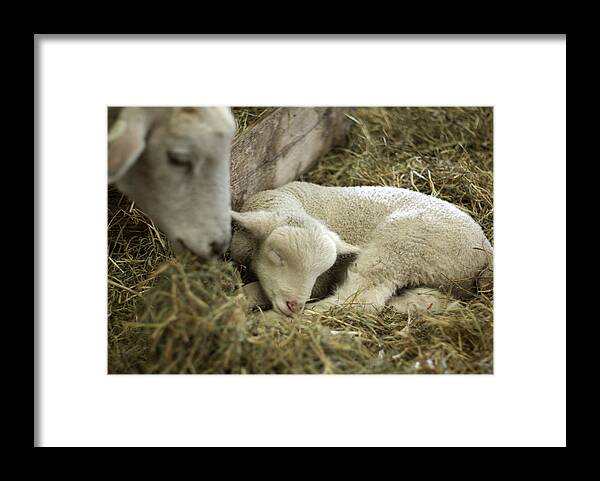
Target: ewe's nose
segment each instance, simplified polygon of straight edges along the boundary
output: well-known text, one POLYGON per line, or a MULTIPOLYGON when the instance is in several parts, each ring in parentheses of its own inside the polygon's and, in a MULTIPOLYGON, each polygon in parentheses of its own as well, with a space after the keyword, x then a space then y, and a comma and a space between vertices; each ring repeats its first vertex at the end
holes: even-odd
POLYGON ((286 304, 289 310, 294 313, 298 313, 302 311, 304 305, 305 304, 294 301, 287 301, 286 304))
POLYGON ((226 241, 214 241, 210 243, 210 245, 211 251, 214 256, 219 256, 223 254, 226 250, 230 242, 226 241))
POLYGON ((176 252, 183 252, 184 249, 192 252, 202 259, 206 260, 220 257, 227 249, 230 243, 226 240, 220 241, 212 241, 207 247, 206 244, 197 246, 193 244, 189 244, 181 238, 177 238, 176 241, 175 248, 176 252))

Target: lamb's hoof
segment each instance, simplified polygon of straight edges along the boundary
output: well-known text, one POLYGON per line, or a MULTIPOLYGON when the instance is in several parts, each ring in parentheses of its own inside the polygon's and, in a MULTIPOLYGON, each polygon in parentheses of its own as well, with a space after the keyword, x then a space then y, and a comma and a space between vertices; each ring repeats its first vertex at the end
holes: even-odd
POLYGON ((328 311, 332 307, 337 304, 332 302, 320 301, 311 305, 307 305, 304 312, 307 314, 315 314, 319 315, 324 313, 328 311))

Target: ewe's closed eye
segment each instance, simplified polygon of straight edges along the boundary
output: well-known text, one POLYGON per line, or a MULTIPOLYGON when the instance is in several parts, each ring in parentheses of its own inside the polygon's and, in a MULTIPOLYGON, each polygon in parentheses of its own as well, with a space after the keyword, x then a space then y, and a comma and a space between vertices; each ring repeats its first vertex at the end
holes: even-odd
POLYGON ((187 154, 178 153, 178 152, 167 151, 167 158, 170 165, 180 168, 184 169, 191 170, 193 165, 191 157, 187 154))

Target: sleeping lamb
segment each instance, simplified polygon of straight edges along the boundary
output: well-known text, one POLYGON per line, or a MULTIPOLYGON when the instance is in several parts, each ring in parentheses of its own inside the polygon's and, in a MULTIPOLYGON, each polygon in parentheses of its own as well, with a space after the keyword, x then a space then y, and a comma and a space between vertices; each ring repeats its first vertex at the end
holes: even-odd
POLYGON ((326 187, 304 182, 293 182, 277 189, 260 192, 247 200, 239 212, 232 212, 235 228, 231 246, 231 257, 235 261, 249 266, 259 280, 243 287, 255 305, 270 303, 276 312, 288 316, 300 314, 309 300, 323 299, 306 306, 314 311, 322 311, 333 305, 349 302, 367 309, 380 308, 387 304, 403 312, 418 311, 440 312, 453 307, 457 298, 468 296, 476 285, 483 289, 490 288, 492 277, 492 247, 479 225, 467 214, 448 202, 410 190, 390 187, 326 187))

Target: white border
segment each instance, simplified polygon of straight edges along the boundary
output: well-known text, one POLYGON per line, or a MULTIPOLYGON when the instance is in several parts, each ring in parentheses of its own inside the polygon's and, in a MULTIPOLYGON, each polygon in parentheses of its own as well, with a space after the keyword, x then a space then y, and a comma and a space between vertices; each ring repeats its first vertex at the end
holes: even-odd
POLYGON ((267 445, 464 446, 560 446, 566 444, 566 192, 566 40, 433 39, 309 40, 188 39, 164 40, 70 39, 37 38, 39 93, 38 171, 39 177, 39 259, 38 326, 40 380, 38 446, 263 446, 267 445), (487 376, 106 376, 106 105, 491 105, 495 107, 495 375, 487 376))

